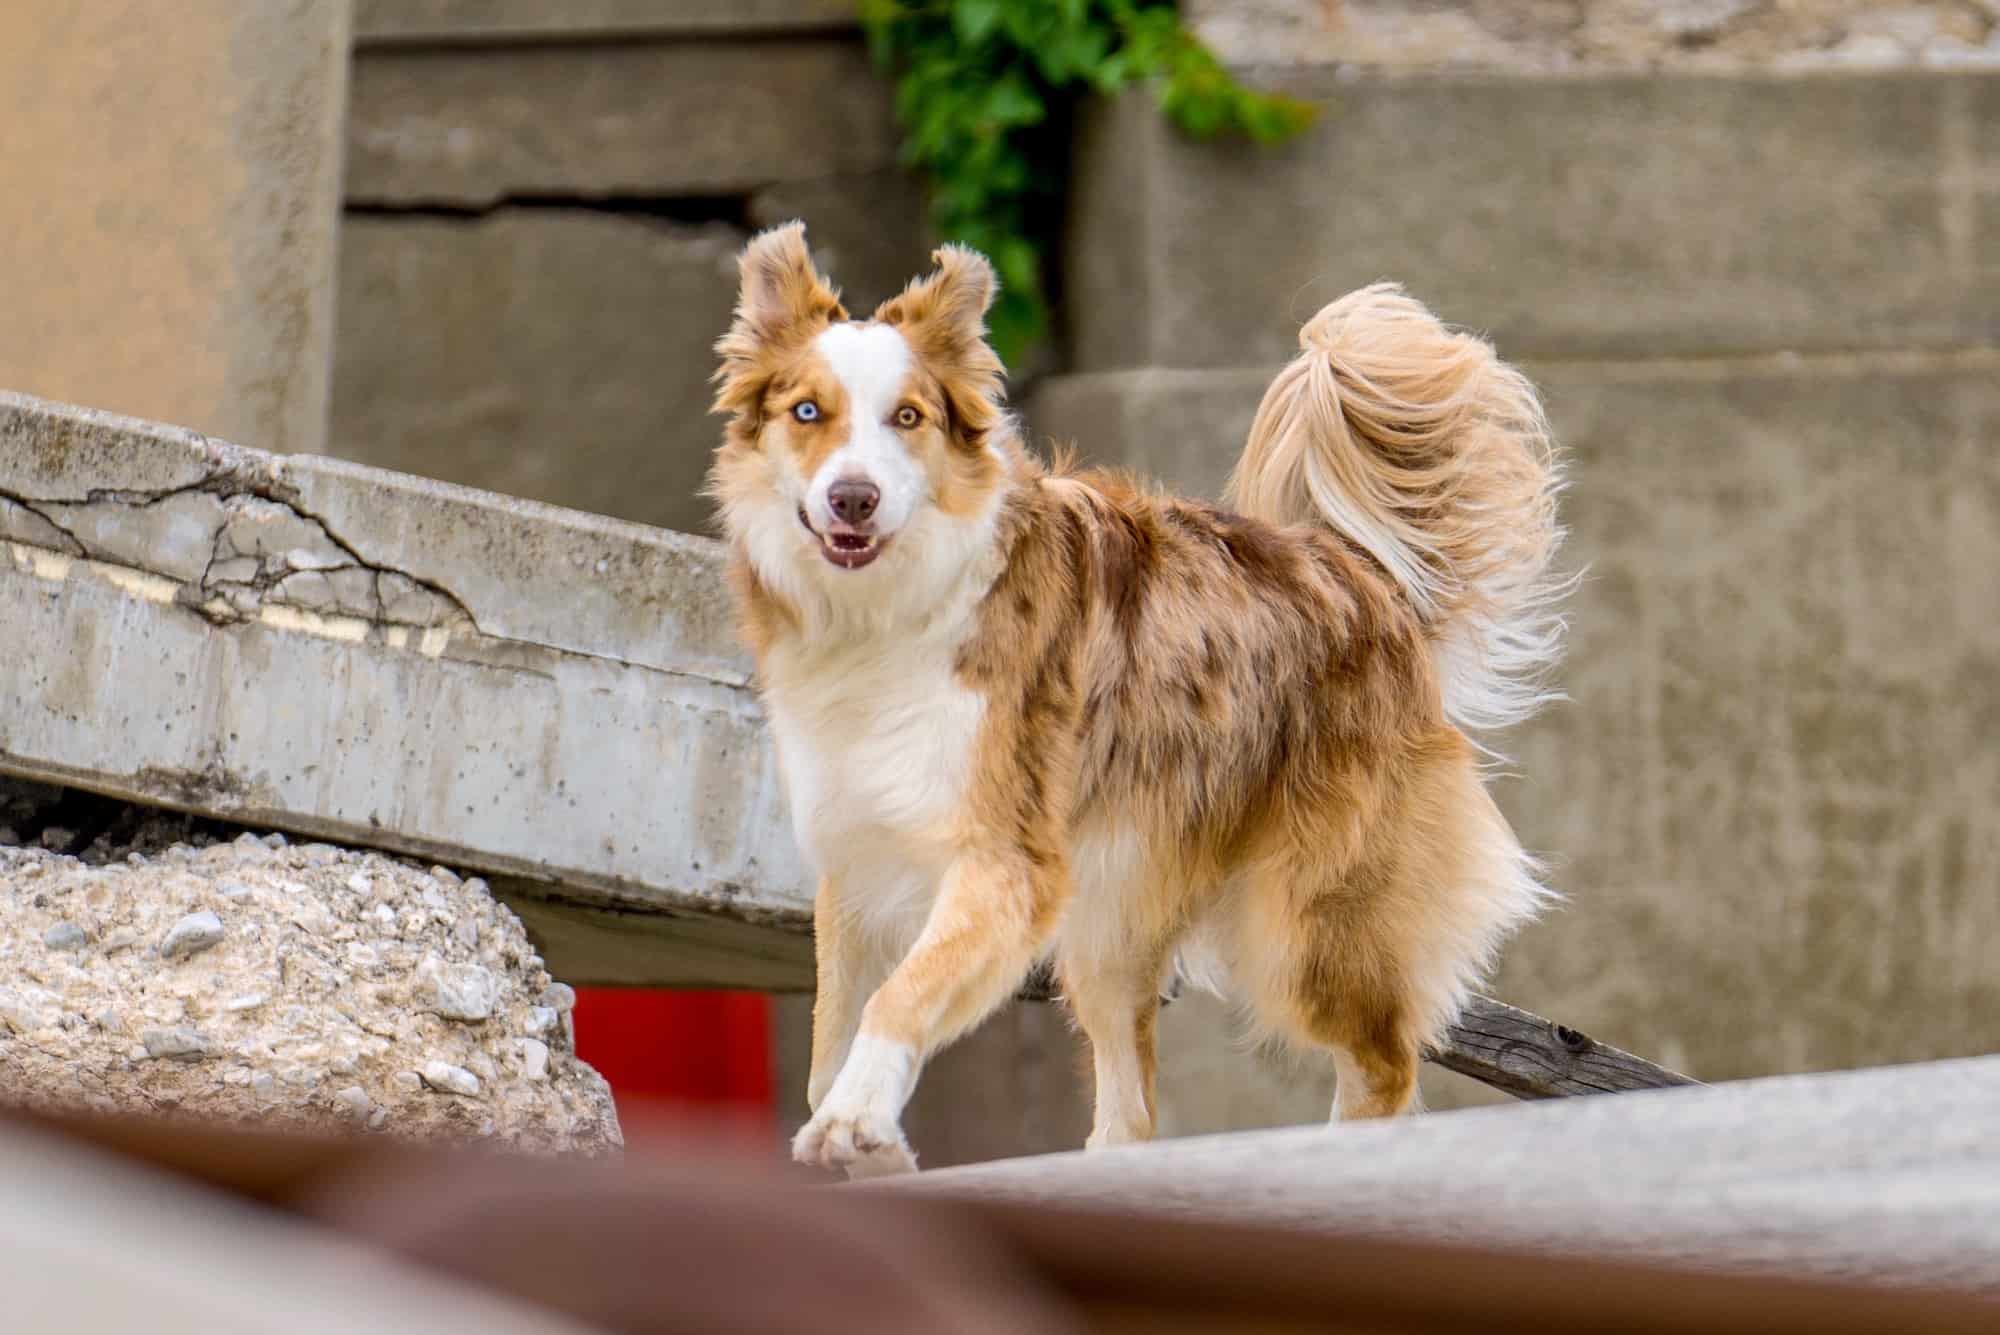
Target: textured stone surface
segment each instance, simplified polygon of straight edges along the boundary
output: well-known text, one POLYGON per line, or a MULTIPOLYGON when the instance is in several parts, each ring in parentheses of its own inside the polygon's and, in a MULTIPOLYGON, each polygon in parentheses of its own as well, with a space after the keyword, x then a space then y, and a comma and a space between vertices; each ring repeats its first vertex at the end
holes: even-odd
POLYGON ((793 30, 853 28, 856 19, 854 0, 564 0, 558 5, 545 0, 355 0, 353 23, 357 42, 420 41, 457 41, 614 35, 734 36, 793 30))
POLYGON ((1206 1219, 1231 1219, 1697 1265, 1735 1271, 1839 1276, 1902 1285, 1938 1285, 2000 1294, 2000 1145, 1990 1133, 1994 1101, 2000 1098, 2000 1057, 1976 1060, 1472 1110, 1434 1117, 1212 1138, 955 1170, 871 1185, 867 1190, 940 1192, 1019 1201, 1106 1204, 1206 1219))
POLYGON ((894 165, 897 141, 889 85, 874 72, 858 40, 774 40, 751 42, 364 49, 353 69, 347 142, 346 195, 349 202, 486 205, 510 196, 591 195, 716 195, 746 192, 777 181, 884 169, 894 165))
POLYGON ((865 312, 897 293, 913 278, 930 271, 929 255, 937 240, 925 223, 924 185, 917 177, 897 169, 867 173, 777 182, 755 191, 749 198, 748 221, 759 230, 796 219, 805 221, 816 262, 838 285, 850 311, 865 312))
POLYGON ((698 493, 720 432, 709 413, 712 344, 730 317, 742 231, 720 224, 688 227, 621 215, 559 210, 503 211, 479 221, 351 216, 343 229, 332 451, 354 460, 685 531, 704 530, 711 506, 698 493))
POLYGON ((6 318, 0 321, 0 386, 176 421, 285 450, 319 450, 325 437, 343 98, 348 65, 347 0, 181 0, 167 7, 144 0, 104 0, 86 5, 0 5, 0 120, 6 128, 5 190, 0 192, 0 252, 6 266, 6 318))
MULTIPOLYGON (((325 460, 268 456, 161 427, 0 395, 0 494, 56 532, 0 530, 0 621, 34 652, 0 657, 0 771, 443 860, 490 874, 533 916, 532 896, 563 891, 559 915, 639 909, 667 915, 653 939, 657 960, 686 982, 760 983, 797 976, 809 901, 762 722, 734 636, 717 544, 325 460), (255 540, 257 571, 235 569, 246 508, 282 532, 277 568, 255 540), (358 594, 293 584, 300 565, 319 575, 326 550, 366 581, 358 594), (397 620, 406 605, 447 612, 438 623, 397 620)), ((589 981, 589 961, 550 956, 567 974, 589 981)))
POLYGON ((1085 120, 1068 254, 1069 315, 1077 369, 1273 365, 1295 350, 1295 326, 1325 301, 1366 282, 1394 277, 1446 312, 1493 332, 1515 356, 1592 358, 1940 346, 2000 342, 2000 136, 2000 73, 1347 80, 1320 68, 1281 81, 1325 105, 1320 122, 1300 140, 1270 153, 1188 141, 1169 128, 1146 97, 1130 97, 1085 120))
MULTIPOLYGON (((572 1054, 564 1030, 539 1023, 536 1010, 550 979, 516 920, 477 879, 321 844, 288 845, 279 835, 215 843, 184 820, 162 816, 71 854, 0 844, 0 1088, 9 1103, 112 1111, 168 1110, 198 1116, 491 1140, 537 1149, 603 1151, 622 1143, 608 1085, 572 1054), (48 934, 63 925, 84 933, 81 945, 52 943, 48 934), (475 923, 474 946, 456 928, 475 923)), ((35 821, 36 792, 0 783, 0 814, 21 829, 35 821)))
POLYGON ((1973 61, 2000 63, 2000 13, 1984 0, 1788 0, 1776 4, 1755 0, 1460 0, 1188 0, 1184 7, 1196 29, 1226 60, 1262 64, 1348 64, 1408 70, 1480 68, 1549 71, 1583 68, 1734 68, 1768 66, 1952 64, 1973 61))
MULTIPOLYGON (((2000 761, 1983 742, 2000 728, 2000 639, 1987 572, 2000 568, 2000 355, 1964 354, 1621 365, 1530 365, 1574 459, 1569 560, 1590 570, 1573 604, 1571 651, 1561 680, 1571 699, 1504 742, 1519 775, 1497 789, 1528 845, 1555 859, 1554 881, 1572 900, 1509 947, 1494 993, 1703 1079, 1972 1054, 2000 1048, 2000 991, 1986 945, 2000 934, 2000 761)), ((1268 371, 1082 375, 1046 385, 1031 414, 1040 429, 1076 435, 1096 457, 1151 471, 1190 491, 1213 493, 1234 460, 1268 371)), ((1168 1123, 1180 1097, 1193 1126, 1224 1126, 1211 1080, 1179 1085, 1170 1022, 1162 1060, 1168 1123)), ((1320 1087, 1310 1082, 1273 1119, 1320 1105, 1320 1087)))

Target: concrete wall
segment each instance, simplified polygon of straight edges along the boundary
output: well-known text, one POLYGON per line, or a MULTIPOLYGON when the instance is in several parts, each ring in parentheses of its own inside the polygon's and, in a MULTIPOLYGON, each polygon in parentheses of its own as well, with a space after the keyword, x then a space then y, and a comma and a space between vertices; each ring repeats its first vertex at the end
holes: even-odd
POLYGON ((705 530, 709 506, 696 494, 719 431, 707 412, 713 341, 725 326, 734 293, 733 255, 754 229, 802 216, 821 259, 862 306, 893 293, 926 257, 921 190, 897 169, 890 87, 871 67, 847 7, 821 0, 665 5, 638 0, 543 5, 431 3, 361 5, 348 132, 332 447, 341 456, 682 530, 705 530))
POLYGON ((348 25, 347 0, 184 0, 169 7, 142 0, 93 0, 89 3, 0 5, 0 122, 6 126, 0 197, 0 273, 6 318, 0 320, 0 387, 166 420, 283 450, 319 450, 325 441, 332 320, 332 275, 348 25))
POLYGON ((1529 4, 1514 0, 1183 0, 1182 8, 1201 35, 1231 63, 1266 65, 1347 65, 1399 70, 1489 69, 1532 70, 1790 67, 1876 67, 2000 62, 2000 7, 1985 0, 1808 0, 1555 0, 1529 4))

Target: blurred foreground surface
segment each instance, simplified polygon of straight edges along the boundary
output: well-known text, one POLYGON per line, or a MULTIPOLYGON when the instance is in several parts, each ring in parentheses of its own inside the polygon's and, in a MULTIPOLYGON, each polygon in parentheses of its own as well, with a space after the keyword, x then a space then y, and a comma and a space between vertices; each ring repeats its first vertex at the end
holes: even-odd
POLYGON ((155 1123, 10 1124, 0 1128, 0 1268, 16 1330, 293 1331, 882 1331, 1046 1333, 1096 1331, 1988 1331, 2000 1327, 1995 1271, 2000 1175, 1974 1133, 2000 1086, 2000 1062, 1991 1061, 1453 1114, 1383 1126, 1239 1136, 934 1175, 927 1190, 814 1188, 706 1142, 640 1143, 620 1161, 532 1159, 155 1123), (1658 1205, 1658 1237, 1680 1243, 1611 1257, 1590 1223, 1633 1219, 1658 1205), (1490 1224, 1513 1202, 1532 1222, 1503 1244, 1490 1224), (1842 1275, 1825 1262, 1871 1228, 1876 1238, 1842 1275), (1560 1213, 1572 1226, 1527 1245, 1532 1228, 1560 1213), (1401 1227, 1385 1231, 1381 1200, 1402 1196, 1401 1227), (1985 1261, 1954 1272, 1933 1263, 1951 1251, 1985 1261), (1731 1121, 1742 1151, 1718 1152, 1731 1121), (1720 1273, 1753 1255, 1751 1273, 1720 1273))

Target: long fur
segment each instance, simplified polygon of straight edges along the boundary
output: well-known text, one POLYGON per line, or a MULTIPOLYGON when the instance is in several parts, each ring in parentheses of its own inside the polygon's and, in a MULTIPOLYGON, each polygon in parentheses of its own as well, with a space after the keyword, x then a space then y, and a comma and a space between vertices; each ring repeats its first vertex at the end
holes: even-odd
POLYGON ((748 641, 755 653, 801 846, 820 869, 812 1118, 794 1146, 799 1158, 863 1174, 914 1166, 896 1121, 925 1058, 1001 1004, 1036 960, 1054 955, 1069 1004, 1092 1043, 1098 1091, 1092 1146, 1143 1138, 1153 1132, 1153 1027, 1161 978, 1174 966, 1244 1002, 1267 1029, 1334 1056, 1341 1116, 1390 1115, 1412 1105, 1417 1064, 1510 932, 1535 913, 1546 892, 1487 792, 1466 727, 1519 719, 1541 698, 1558 642, 1554 452, 1529 385, 1475 338, 1450 332, 1394 288, 1367 288, 1323 310, 1266 396, 1225 507, 1160 494, 1122 476, 1039 463, 1020 446, 981 327, 994 282, 984 259, 956 247, 870 320, 851 326, 793 226, 760 236, 745 253, 739 317, 720 345, 718 409, 730 417, 714 472, 748 641), (887 529, 848 536, 825 498, 837 479, 880 481, 923 496, 887 529), (866 540, 872 557, 856 569, 835 548, 866 540))
POLYGON ((1564 624, 1558 608, 1572 581, 1551 575, 1551 561, 1563 535, 1556 517, 1562 474, 1538 397, 1529 381, 1474 335, 1449 330, 1397 285, 1379 282, 1331 302, 1301 329, 1299 354, 1268 387, 1224 499, 1234 508, 1272 523, 1323 522, 1364 548, 1397 581, 1431 634, 1440 660, 1446 714, 1464 728, 1497 729, 1522 721, 1551 699, 1546 682, 1559 657, 1564 624))

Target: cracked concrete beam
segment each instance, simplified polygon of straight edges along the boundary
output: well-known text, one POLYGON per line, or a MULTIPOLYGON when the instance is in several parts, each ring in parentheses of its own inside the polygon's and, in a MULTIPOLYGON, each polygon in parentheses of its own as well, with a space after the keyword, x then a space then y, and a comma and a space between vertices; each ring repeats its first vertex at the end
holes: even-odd
POLYGON ((167 427, 0 392, 0 692, 0 771, 478 868, 510 888, 531 924, 544 919, 554 967, 577 980, 632 979, 637 965, 604 924, 636 912, 664 944, 657 981, 782 987, 807 983, 810 888, 792 843, 766 734, 730 626, 718 546, 708 541, 318 458, 267 455, 167 427))

